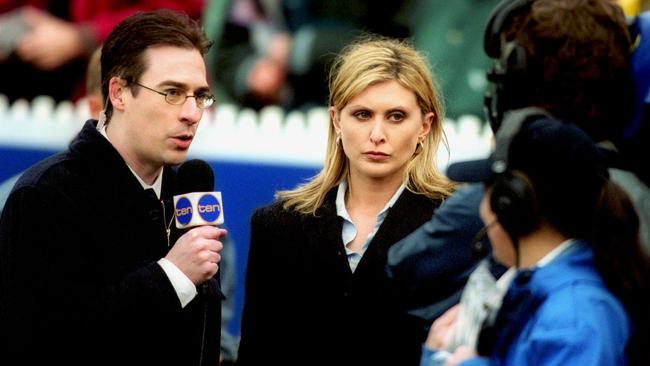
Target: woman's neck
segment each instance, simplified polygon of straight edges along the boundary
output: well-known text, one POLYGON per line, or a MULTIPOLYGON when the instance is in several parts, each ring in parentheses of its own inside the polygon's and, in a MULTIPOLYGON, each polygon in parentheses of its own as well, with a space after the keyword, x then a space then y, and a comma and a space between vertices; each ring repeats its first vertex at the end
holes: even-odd
POLYGON ((390 181, 386 180, 380 180, 365 178, 358 178, 350 177, 347 189, 345 202, 349 211, 356 210, 372 213, 375 215, 381 210, 392 197, 399 188, 403 181, 394 179, 390 181))
POLYGON ((534 232, 524 237, 519 240, 520 252, 520 261, 519 266, 522 268, 532 267, 541 259, 569 238, 567 237, 555 229, 546 224, 542 224, 540 228, 535 230, 534 232))

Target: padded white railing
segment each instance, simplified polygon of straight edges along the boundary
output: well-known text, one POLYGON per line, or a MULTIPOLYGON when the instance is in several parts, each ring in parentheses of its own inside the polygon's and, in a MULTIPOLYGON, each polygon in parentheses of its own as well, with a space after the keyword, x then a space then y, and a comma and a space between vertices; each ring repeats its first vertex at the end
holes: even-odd
MULTIPOLYGON (((223 104, 204 113, 196 138, 190 150, 190 156, 206 158, 205 159, 305 166, 321 166, 325 151, 328 121, 327 108, 315 108, 306 112, 296 111, 285 113, 278 107, 268 107, 258 112, 248 109, 242 109, 234 105, 223 104)), ((24 147, 34 149, 63 150, 90 114, 86 102, 82 100, 75 104, 68 102, 56 103, 49 97, 39 97, 30 102, 21 99, 10 105, 5 97, 0 95, 0 146, 24 147)), ((490 150, 492 133, 477 116, 466 115, 455 121, 447 120, 443 124, 449 145, 449 152, 442 146, 438 153, 438 164, 443 171, 450 162, 485 156, 490 150)))

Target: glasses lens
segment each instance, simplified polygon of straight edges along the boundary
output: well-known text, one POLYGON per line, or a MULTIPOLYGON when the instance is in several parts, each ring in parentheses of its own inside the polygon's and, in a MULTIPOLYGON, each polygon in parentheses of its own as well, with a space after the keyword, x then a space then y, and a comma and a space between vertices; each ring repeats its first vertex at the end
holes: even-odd
POLYGON ((204 95, 196 98, 198 108, 209 108, 214 102, 214 97, 211 95, 204 95))
POLYGON ((176 91, 169 91, 165 96, 167 102, 171 104, 179 104, 183 103, 186 98, 184 97, 186 96, 181 93, 176 91))

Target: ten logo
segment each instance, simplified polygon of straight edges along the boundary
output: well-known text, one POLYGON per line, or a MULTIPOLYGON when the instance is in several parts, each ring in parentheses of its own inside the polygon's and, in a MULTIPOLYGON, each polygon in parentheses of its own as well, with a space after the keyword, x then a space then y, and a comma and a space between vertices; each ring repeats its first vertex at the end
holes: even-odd
POLYGON ((193 211, 191 201, 185 197, 181 197, 177 202, 175 206, 176 212, 176 218, 179 223, 183 225, 187 225, 191 220, 193 215, 193 211))
POLYGON ((224 220, 223 215, 223 207, 221 201, 221 192, 193 192, 185 194, 174 196, 174 202, 176 221, 176 227, 181 228, 186 228, 204 225, 218 225, 223 224, 224 220))
POLYGON ((201 218, 207 222, 212 222, 216 221, 219 217, 221 213, 221 207, 218 200, 214 195, 210 194, 206 194, 198 200, 197 210, 201 218))

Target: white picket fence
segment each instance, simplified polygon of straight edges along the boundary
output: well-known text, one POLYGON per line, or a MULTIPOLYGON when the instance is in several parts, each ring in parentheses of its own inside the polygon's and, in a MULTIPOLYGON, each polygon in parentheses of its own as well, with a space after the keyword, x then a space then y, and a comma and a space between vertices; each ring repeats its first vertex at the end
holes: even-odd
MULTIPOLYGON (((205 112, 195 139, 190 150, 190 156, 214 160, 236 161, 260 164, 264 163, 304 166, 321 166, 325 152, 328 122, 328 114, 326 108, 315 108, 306 112, 294 111, 286 113, 279 107, 267 107, 259 112, 225 104, 205 112)), ((90 115, 86 101, 55 103, 51 98, 43 96, 35 99, 30 103, 24 100, 9 104, 5 96, 0 95, 0 146, 36 149, 63 150, 90 115)), ((492 132, 477 116, 466 115, 455 121, 447 120, 443 123, 449 146, 449 151, 442 145, 437 156, 439 167, 444 170, 450 162, 486 156, 490 151, 492 132)))

